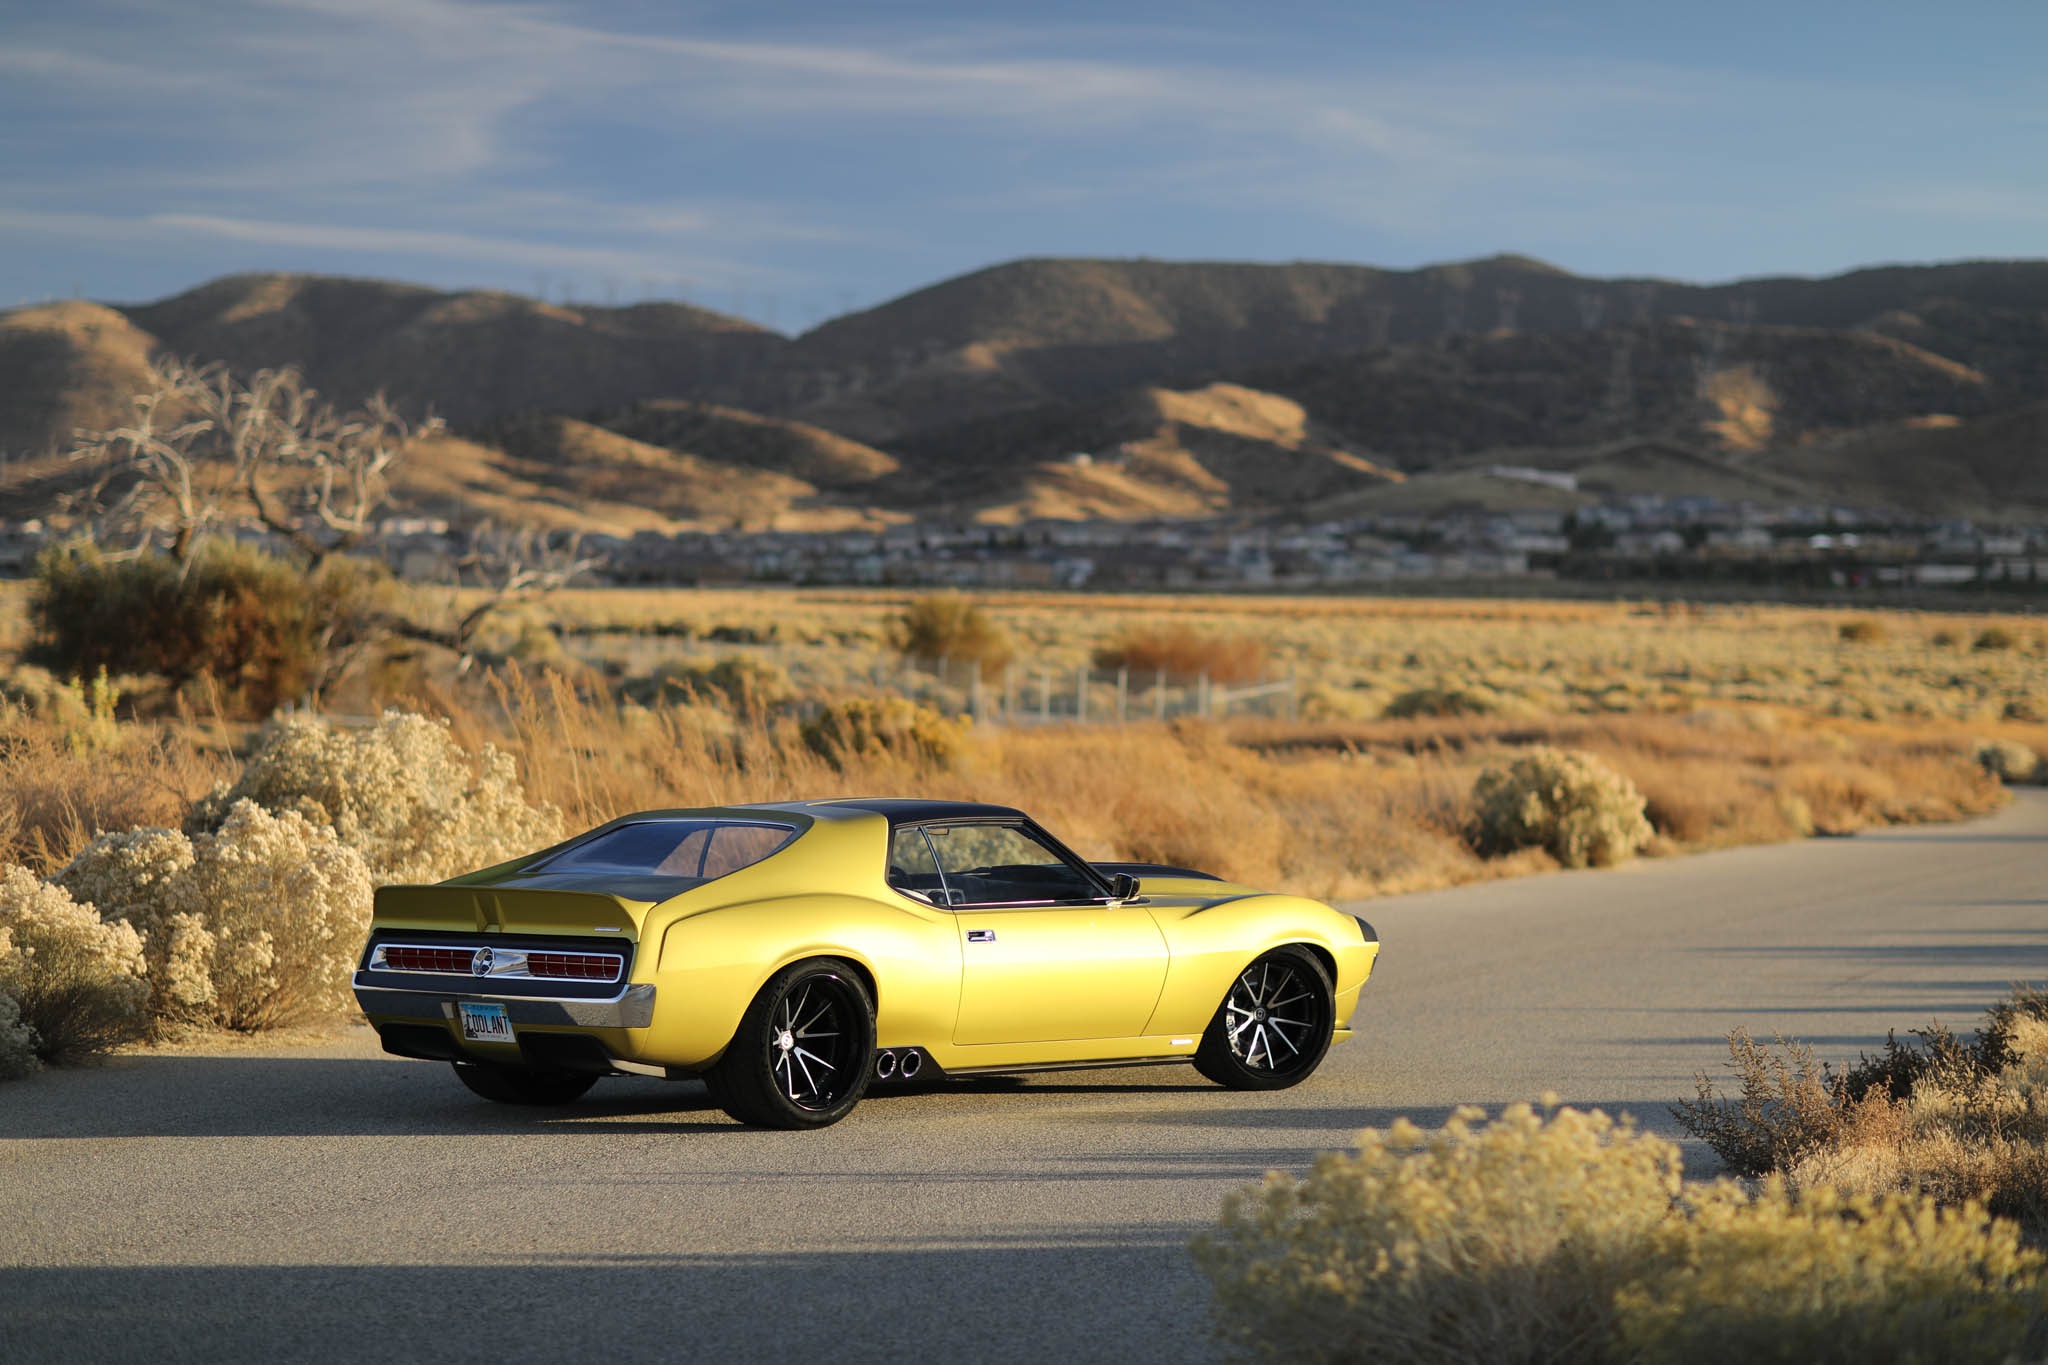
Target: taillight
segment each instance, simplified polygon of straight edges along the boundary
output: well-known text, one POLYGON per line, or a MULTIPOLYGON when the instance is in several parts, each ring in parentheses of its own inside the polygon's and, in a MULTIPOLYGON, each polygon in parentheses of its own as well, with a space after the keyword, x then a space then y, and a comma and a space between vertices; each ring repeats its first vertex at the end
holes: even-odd
POLYGON ((618 955, 535 951, 527 954, 527 973, 536 978, 612 981, 619 977, 624 960, 618 955))
POLYGON ((470 973, 475 952, 473 948, 449 948, 387 945, 382 948, 383 965, 389 970, 446 973, 470 973))

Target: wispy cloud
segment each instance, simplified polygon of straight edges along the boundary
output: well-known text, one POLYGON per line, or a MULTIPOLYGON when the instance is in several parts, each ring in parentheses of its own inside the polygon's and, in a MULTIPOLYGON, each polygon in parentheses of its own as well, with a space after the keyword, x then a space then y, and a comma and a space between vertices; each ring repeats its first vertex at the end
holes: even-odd
MULTIPOLYGON (((929 278, 934 247, 954 266, 1034 249, 1149 249, 1163 229, 1209 254, 1275 255, 1308 242, 1434 256, 1479 238, 1486 250, 1598 238, 1624 223, 1649 236, 1694 222, 1778 221, 1812 201, 1849 202, 1831 166, 1785 175, 1785 148, 1820 137, 1831 156, 1889 125, 2010 127, 1968 90, 1912 90, 1808 71, 1734 73, 1597 53, 1525 63, 1453 52, 1244 42, 1262 21, 1205 10, 1171 28, 1102 21, 1019 22, 1016 7, 967 7, 945 23, 825 8, 452 0, 213 0, 197 8, 122 0, 77 0, 0 15, 0 229, 16 239, 100 241, 185 253, 244 244, 277 259, 447 261, 517 270, 833 280, 888 256, 897 279, 929 278), (1201 224, 1229 220, 1239 236, 1203 235, 1201 224), (1773 167, 1782 174, 1769 193, 1750 190, 1773 167)), ((2039 181, 1917 204, 1907 177, 1867 201, 1903 219, 2038 225, 2039 181)))

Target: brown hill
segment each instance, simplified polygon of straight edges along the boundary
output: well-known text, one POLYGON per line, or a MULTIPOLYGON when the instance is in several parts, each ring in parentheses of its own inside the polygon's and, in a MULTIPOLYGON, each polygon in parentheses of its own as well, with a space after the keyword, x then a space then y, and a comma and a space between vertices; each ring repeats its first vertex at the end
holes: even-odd
POLYGON ((1090 403, 1057 405, 923 433, 902 445, 907 471, 895 486, 925 502, 973 511, 983 520, 1006 522, 1038 517, 1145 517, 1205 515, 1227 510, 1284 507, 1310 503, 1401 477, 1344 447, 1290 399, 1230 384, 1216 384, 1192 391, 1149 389, 1090 403))
POLYGON ((92 303, 74 301, 19 309, 0 316, 0 453, 31 458, 60 453, 71 446, 76 429, 101 429, 125 423, 134 416, 133 396, 142 388, 153 340, 115 310, 92 303))
MULTIPOLYGON (((1924 441, 1934 418, 1980 419, 2048 399, 2048 263, 1989 261, 1707 286, 1578 277, 1523 257, 1402 271, 1324 264, 1267 265, 1068 260, 1024 260, 949 280, 791 339, 680 303, 603 309, 311 275, 243 275, 123 311, 73 303, 0 315, 0 450, 47 451, 68 442, 72 427, 118 421, 151 346, 244 369, 298 364, 328 397, 346 405, 381 387, 415 413, 431 405, 470 436, 498 432, 515 418, 566 414, 596 425, 517 438, 519 451, 450 443, 439 497, 469 493, 504 510, 530 494, 542 514, 622 526, 640 514, 667 525, 762 515, 870 516, 869 508, 966 510, 982 515, 1165 515, 1391 496, 1372 466, 1455 473, 1504 459, 1585 470, 1589 484, 1748 487, 1780 475, 1786 497, 1822 474, 1819 453, 1868 448, 1951 458, 1949 443, 1924 441), (671 463, 590 436, 597 428, 670 455, 671 463), (1658 451, 1695 451, 1717 467, 1667 461, 1658 451), (804 486, 749 482, 748 473, 774 473, 804 486)), ((1901 452, 1855 466, 1910 490, 1929 480, 1901 452)), ((1981 478, 2024 478, 2018 466, 1991 462, 1981 478)))
POLYGON ((752 406, 788 411, 871 442, 994 412, 1218 375, 1255 375, 1264 368, 1320 357, 1388 347, 1447 346, 1498 335, 1565 335, 1672 320, 1886 333, 1983 373, 2001 403, 2048 393, 2048 262, 1992 262, 1858 271, 1825 279, 1777 278, 1704 286, 1654 280, 1582 278, 1526 258, 1506 256, 1408 271, 1325 264, 1266 265, 1067 260, 1023 260, 949 280, 864 312, 831 321, 795 341, 774 389, 753 395, 752 406))
POLYGON ((1678 321, 1592 332, 1459 338, 1442 347, 1410 347, 1318 359, 1301 365, 1255 370, 1246 381, 1296 400, 1317 420, 1357 447, 1405 469, 1423 468, 1465 455, 1544 448, 1588 449, 1631 438, 1663 436, 1706 449, 1753 457, 1840 431, 1932 413, 1968 415, 1990 407, 1993 387, 1980 372, 1877 334, 1801 328, 1744 327, 1678 321))
POLYGON ((614 308, 556 305, 498 292, 449 293, 382 281, 286 274, 226 277, 159 303, 127 308, 126 315, 177 354, 224 361, 241 370, 294 365, 331 400, 349 407, 380 389, 411 412, 431 409, 459 427, 513 413, 609 410, 649 397, 720 392, 736 388, 754 369, 778 363, 785 339, 743 320, 672 302, 614 308))
POLYGON ((505 473, 529 479, 562 505, 588 510, 598 506, 635 509, 640 515, 600 529, 637 530, 651 517, 672 527, 767 529, 800 505, 815 505, 817 487, 783 473, 746 467, 640 441, 570 417, 535 417, 506 423, 490 431, 488 445, 503 452, 505 473))
POLYGON ((1815 443, 1778 455, 1775 462, 1786 472, 1838 491, 1838 497, 1858 503, 1885 504, 1916 512, 2009 521, 2017 514, 2048 515, 2048 401, 1970 419, 1918 418, 1815 443))
POLYGON ((603 418, 600 424, 610 431, 674 451, 693 452, 729 465, 783 473, 821 489, 860 489, 898 470, 897 458, 817 427, 716 405, 678 400, 655 400, 603 418))

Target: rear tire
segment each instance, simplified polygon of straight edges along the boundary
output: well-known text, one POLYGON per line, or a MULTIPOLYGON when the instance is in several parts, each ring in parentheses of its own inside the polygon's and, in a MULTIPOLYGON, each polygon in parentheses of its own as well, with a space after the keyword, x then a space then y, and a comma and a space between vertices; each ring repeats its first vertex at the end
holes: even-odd
POLYGON ((591 1088, 597 1077, 564 1072, 539 1072, 523 1066, 478 1062, 456 1062, 451 1064, 458 1078, 475 1094, 500 1103, 536 1106, 557 1106, 574 1102, 591 1088))
POLYGON ((1309 951, 1296 947, 1283 947, 1266 953, 1249 965, 1233 982, 1198 1047, 1193 1064, 1202 1075, 1219 1085, 1238 1090, 1272 1090, 1290 1087, 1309 1077, 1327 1053, 1334 1029, 1334 990, 1327 971, 1309 951))
POLYGON ((837 1122, 853 1110, 869 1086, 875 1043, 874 1008, 866 990, 849 964, 835 959, 814 959, 784 968, 765 984, 745 1013, 729 1047, 705 1079, 712 1098, 734 1119, 757 1126, 791 1130, 820 1128, 837 1122))

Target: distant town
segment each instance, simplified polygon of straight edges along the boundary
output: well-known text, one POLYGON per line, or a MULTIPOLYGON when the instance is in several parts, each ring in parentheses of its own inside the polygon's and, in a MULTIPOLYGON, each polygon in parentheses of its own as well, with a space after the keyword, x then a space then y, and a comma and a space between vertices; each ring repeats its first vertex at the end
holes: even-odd
MULTIPOLYGON (((627 586, 849 585, 975 589, 1241 591, 1427 589, 1440 583, 1565 580, 1593 583, 1715 582, 1763 590, 2029 590, 2048 566, 2048 527, 1914 521, 1895 513, 1844 506, 1770 508, 1700 496, 1637 495, 1571 511, 1522 510, 1420 515, 1389 514, 1302 523, 1237 514, 1210 519, 1133 522, 1047 520, 1008 525, 921 519, 879 529, 556 535, 549 552, 578 562, 578 582, 627 586)), ((384 519, 357 552, 380 560, 403 580, 449 584, 478 581, 483 534, 431 517, 384 519)), ((27 573, 38 550, 66 534, 28 520, 0 525, 0 573, 27 573)), ((286 553, 284 542, 253 525, 237 528, 235 537, 286 553)), ((1501 469, 1501 478, 1554 477, 1545 471, 1501 469)))

